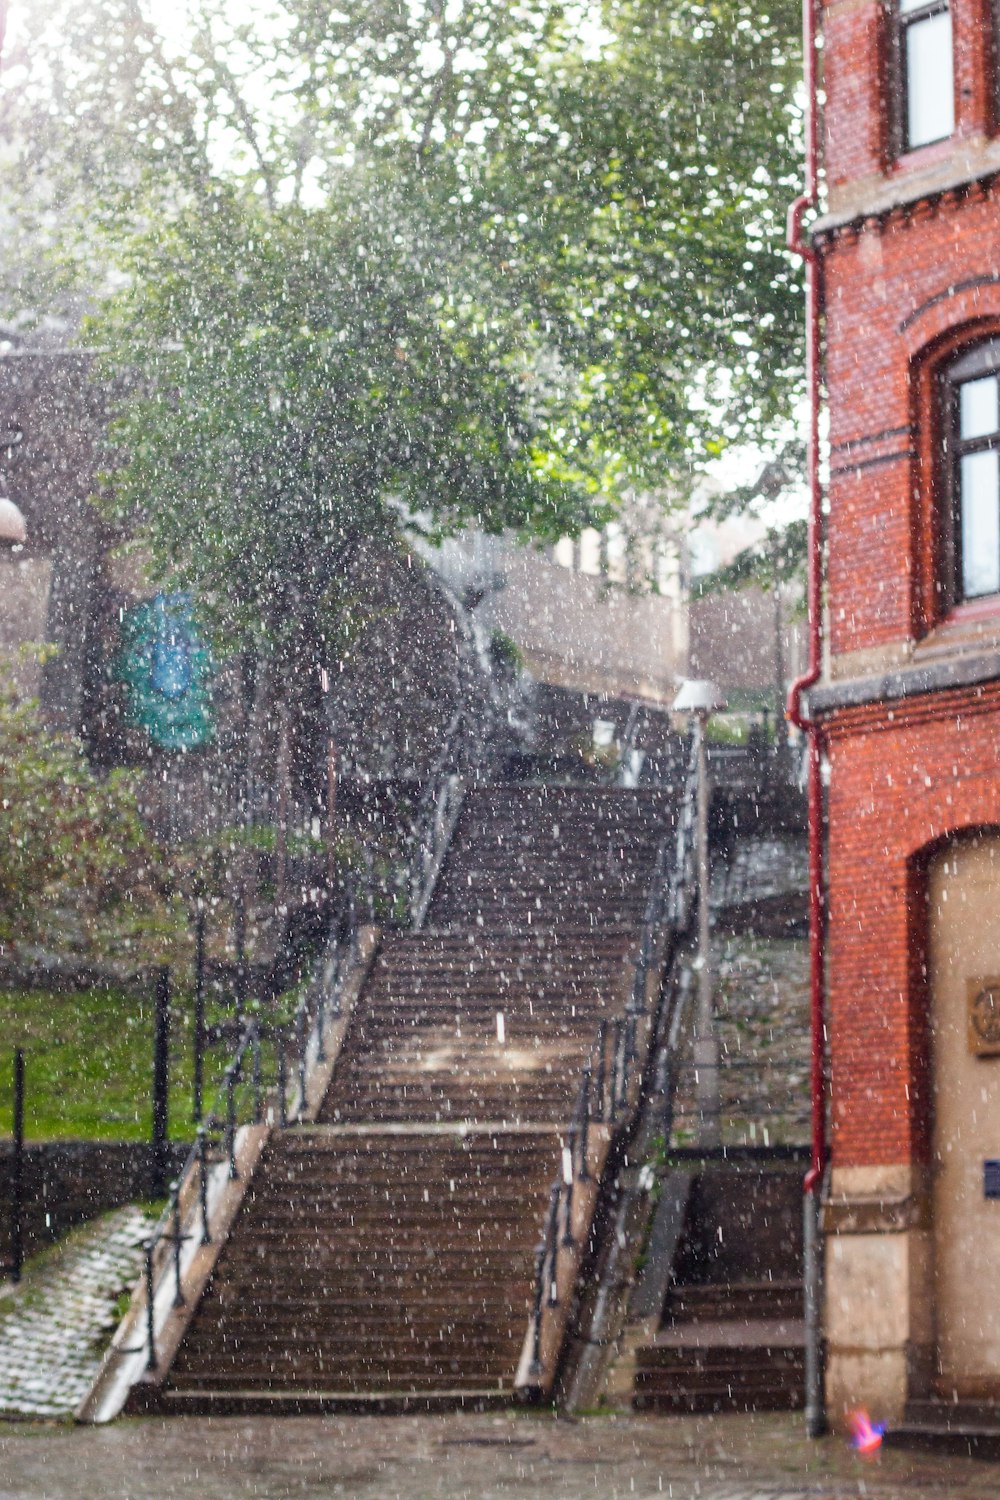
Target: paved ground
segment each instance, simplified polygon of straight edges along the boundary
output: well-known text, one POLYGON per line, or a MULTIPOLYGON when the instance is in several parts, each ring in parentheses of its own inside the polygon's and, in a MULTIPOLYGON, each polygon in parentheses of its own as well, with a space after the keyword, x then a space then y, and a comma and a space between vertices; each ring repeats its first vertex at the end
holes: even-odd
POLYGON ((126 1206, 71 1233, 60 1244, 32 1258, 18 1287, 7 1284, 0 1288, 0 1416, 19 1415, 59 1417, 71 1415, 90 1386, 121 1309, 115 1304, 139 1274, 142 1260, 141 1243, 153 1222, 139 1209, 126 1206))
POLYGON ((296 1419, 188 1419, 130 1421, 99 1429, 0 1426, 0 1500, 169 1500, 184 1494, 203 1500, 327 1500, 338 1495, 364 1500, 568 1500, 671 1497, 675 1500, 895 1500, 909 1495, 968 1500, 995 1500, 1000 1491, 1000 1465, 886 1453, 871 1461, 858 1459, 840 1438, 808 1443, 798 1417, 723 1418, 593 1417, 565 1423, 544 1415, 512 1414, 476 1416, 296 1419))

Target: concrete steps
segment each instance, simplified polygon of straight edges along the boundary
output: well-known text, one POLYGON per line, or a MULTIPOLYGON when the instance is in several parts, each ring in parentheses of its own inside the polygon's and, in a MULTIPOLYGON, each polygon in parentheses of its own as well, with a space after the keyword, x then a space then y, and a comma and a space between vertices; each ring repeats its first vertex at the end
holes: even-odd
POLYGON ((721 1166, 702 1169, 692 1182, 683 1234, 675 1257, 673 1279, 663 1308, 660 1332, 636 1349, 632 1404, 636 1410, 676 1413, 792 1410, 803 1406, 805 1337, 801 1264, 801 1188, 798 1170, 762 1170, 721 1166))
POLYGON ((356 1394, 471 1389, 510 1389, 525 1332, 533 1260, 559 1147, 551 1129, 504 1136, 465 1131, 446 1136, 325 1131, 284 1133, 274 1139, 260 1170, 264 1191, 252 1192, 168 1378, 173 1393, 332 1389, 356 1394), (355 1191, 343 1197, 341 1183, 355 1191))
POLYGON ((621 1022, 630 990, 641 922, 659 842, 671 833, 669 798, 662 792, 506 786, 473 789, 467 797, 423 930, 387 937, 353 1013, 315 1126, 273 1133, 230 1237, 156 1401, 161 1411, 222 1412, 439 1409, 510 1402, 532 1307, 534 1258, 585 1062, 600 1022, 621 1022))

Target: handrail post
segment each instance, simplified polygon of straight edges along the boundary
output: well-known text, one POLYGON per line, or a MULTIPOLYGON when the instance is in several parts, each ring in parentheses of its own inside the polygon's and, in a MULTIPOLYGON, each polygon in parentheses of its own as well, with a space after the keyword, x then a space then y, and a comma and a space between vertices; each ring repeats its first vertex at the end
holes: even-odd
POLYGON ((286 1128, 288 1123, 287 1100, 287 1044, 286 1029, 283 1025, 278 1031, 278 1085, 279 1125, 282 1129, 286 1128))
POLYGON ((625 1020, 622 1070, 621 1068, 621 1093, 620 1102, 623 1106, 627 1103, 630 1078, 636 1053, 636 1017, 630 1013, 625 1020))
POLYGON ((262 1081, 261 1058, 261 1040, 259 1026, 255 1021, 252 1032, 252 1081, 254 1112, 254 1124, 260 1124, 262 1117, 262 1081))
POLYGON ((146 1316, 148 1352, 147 1357, 147 1371, 154 1372, 157 1366, 155 1343, 154 1273, 153 1266, 154 1242, 148 1239, 144 1246, 145 1261, 144 1274, 146 1297, 146 1316))
POLYGON ((173 1211, 172 1216, 173 1226, 172 1235, 175 1284, 174 1307, 179 1307, 184 1305, 182 1286, 181 1253, 182 1239, 180 1209, 180 1183, 176 1181, 171 1184, 171 1194, 173 1202, 173 1211))
POLYGON ((24 1255, 23 1230, 23 1173, 24 1139, 25 1073, 24 1052, 22 1048, 17 1048, 14 1053, 13 1068, 13 1154, 11 1174, 11 1279, 17 1284, 21 1279, 24 1255))
POLYGON ((580 1159, 579 1180, 585 1182, 591 1179, 588 1161, 590 1100, 592 1073, 592 1065, 589 1057, 584 1066, 581 1091, 579 1149, 580 1159))
POLYGON ((532 1316, 532 1355, 528 1371, 529 1377, 535 1381, 540 1381, 542 1373, 541 1358, 542 1307, 544 1292, 544 1274, 546 1254, 546 1247, 544 1241, 538 1244, 535 1249, 535 1279, 532 1316))
POLYGON ((211 1237, 209 1221, 207 1186, 207 1139, 204 1127, 199 1126, 198 1135, 199 1181, 199 1200, 202 1224, 202 1234, 201 1241, 203 1245, 211 1243, 211 1237))
POLYGON ((607 1020, 601 1019, 598 1028, 597 1046, 598 1058, 596 1085, 596 1108, 595 1119, 599 1122, 603 1122, 605 1118, 606 1060, 608 1027, 607 1020))
POLYGON ((550 1308, 558 1307, 558 1290, 556 1270, 556 1243, 558 1235, 558 1209, 561 1192, 561 1185, 558 1177, 550 1187, 549 1209, 546 1221, 545 1239, 549 1272, 549 1281, 546 1304, 550 1308))
POLYGON ((326 1018, 326 994, 325 983, 321 977, 318 989, 316 1021, 317 1051, 316 1061, 321 1064, 326 1061, 325 1036, 326 1018))
POLYGON ((608 1119, 612 1124, 616 1122, 619 1105, 620 1089, 620 1080, 623 1028, 621 1018, 617 1017, 612 1021, 611 1032, 612 1041, 610 1063, 608 1119))
POLYGON ((298 1052, 297 1069, 299 1096, 296 1116, 300 1121, 304 1114, 306 1106, 306 1057, 307 1043, 306 1014, 304 1005, 299 1008, 296 1017, 296 1043, 298 1052))
POLYGON ((170 994, 169 967, 161 966, 157 971, 155 987, 154 1014, 151 1145, 152 1149, 152 1196, 156 1200, 164 1196, 167 1166, 169 1064, 169 1010, 170 994))
POLYGON ((572 1218, 575 1165, 576 1127, 571 1125, 568 1134, 568 1144, 565 1150, 563 1168, 563 1196, 564 1202, 563 1231, 560 1244, 566 1249, 574 1245, 572 1218))
POLYGON ((200 896, 197 901, 195 924, 195 977, 194 1022, 193 1115, 194 1124, 200 1125, 203 1115, 203 1085, 205 1038, 205 931, 206 915, 203 901, 200 896))
POLYGON ((236 1136, 236 1104, 235 1100, 236 1066, 232 1063, 226 1072, 226 1149, 229 1161, 229 1180, 238 1180, 235 1140, 236 1136))

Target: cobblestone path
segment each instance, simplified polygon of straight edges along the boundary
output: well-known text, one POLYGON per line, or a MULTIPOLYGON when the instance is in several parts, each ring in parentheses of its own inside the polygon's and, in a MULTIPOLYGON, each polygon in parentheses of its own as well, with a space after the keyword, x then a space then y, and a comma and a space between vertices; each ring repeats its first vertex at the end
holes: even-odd
MULTIPOLYGON (((40 1255, 27 1269, 20 1287, 0 1286, 0 1416, 70 1417, 92 1382, 106 1342, 117 1321, 116 1302, 138 1276, 141 1264, 141 1243, 153 1223, 141 1210, 127 1206, 74 1231, 65 1242, 40 1255)), ((3 1475, 0 1470, 0 1500, 4 1500, 3 1475)))
POLYGON ((995 1500, 1000 1491, 1000 1465, 888 1451, 869 1462, 855 1456, 841 1437, 812 1443, 804 1437, 801 1416, 730 1417, 590 1417, 567 1423, 544 1414, 514 1412, 489 1415, 297 1418, 184 1418, 132 1420, 101 1428, 0 1427, 0 1500, 166 1500, 189 1495, 201 1500, 334 1500, 588 1500, 869 1500, 903 1500, 910 1495, 945 1500, 995 1500))

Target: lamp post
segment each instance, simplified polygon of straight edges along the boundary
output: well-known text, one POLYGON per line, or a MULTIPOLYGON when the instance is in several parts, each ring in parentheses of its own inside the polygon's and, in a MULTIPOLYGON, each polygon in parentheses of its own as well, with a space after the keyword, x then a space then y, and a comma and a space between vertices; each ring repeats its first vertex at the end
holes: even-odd
POLYGON ((26 543, 27 536, 24 518, 18 506, 8 498, 0 495, 0 549, 13 551, 18 550, 26 543))
MULTIPOLYGON (((3 474, 0 470, 0 551, 20 551, 27 541, 27 532, 24 517, 19 507, 3 493, 3 474)), ((0 451, 6 460, 10 461, 14 450, 22 441, 23 433, 19 425, 12 424, 0 428, 0 451)), ((0 45, 2 45, 2 20, 0 20, 0 45)), ((4 7, 0 0, 0 13, 4 7)))
POLYGON ((700 1120, 700 1144, 710 1148, 721 1143, 720 1126, 719 1054, 715 1029, 710 941, 710 876, 708 834, 710 791, 707 762, 706 729, 709 718, 727 706, 716 684, 704 679, 685 680, 673 704, 673 711, 690 715, 697 752, 697 821, 698 933, 698 998, 694 1042, 694 1061, 696 1077, 696 1096, 700 1120))

